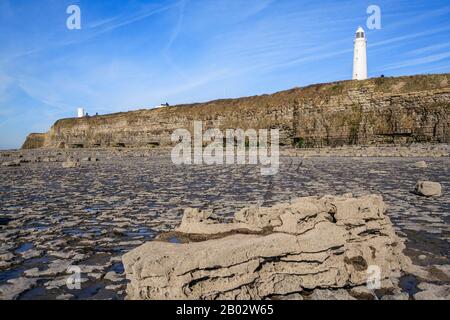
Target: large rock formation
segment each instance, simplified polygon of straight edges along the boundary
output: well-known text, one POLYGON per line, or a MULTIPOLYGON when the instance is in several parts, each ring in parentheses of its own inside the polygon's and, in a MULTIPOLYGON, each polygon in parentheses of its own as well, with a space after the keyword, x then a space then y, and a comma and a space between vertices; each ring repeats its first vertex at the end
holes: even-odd
POLYGON ((301 198, 269 208, 246 208, 236 213, 233 223, 221 223, 209 213, 190 209, 186 210, 182 223, 176 232, 165 236, 165 238, 176 236, 180 239, 192 239, 186 243, 155 241, 147 243, 124 255, 123 260, 127 277, 130 281, 127 288, 128 299, 260 299, 280 297, 297 293, 301 294, 317 288, 326 289, 350 288, 366 285, 371 273, 380 271, 380 285, 392 287, 402 270, 411 261, 403 255, 404 244, 396 235, 389 219, 385 214, 385 204, 380 196, 371 195, 359 198, 326 196, 322 198, 313 197, 301 198))
POLYGON ((237 99, 218 100, 204 103, 81 118, 64 119, 56 122, 47 134, 40 136, 35 134, 28 137, 22 148, 31 148, 42 147, 47 148, 136 147, 170 145, 172 131, 181 128, 192 130, 193 121, 203 121, 204 129, 212 127, 222 129, 267 129, 276 128, 280 129, 282 143, 286 145, 295 145, 299 147, 355 144, 423 142, 450 142, 450 74, 437 75, 371 79, 364 81, 346 81, 298 88, 273 94, 237 99))

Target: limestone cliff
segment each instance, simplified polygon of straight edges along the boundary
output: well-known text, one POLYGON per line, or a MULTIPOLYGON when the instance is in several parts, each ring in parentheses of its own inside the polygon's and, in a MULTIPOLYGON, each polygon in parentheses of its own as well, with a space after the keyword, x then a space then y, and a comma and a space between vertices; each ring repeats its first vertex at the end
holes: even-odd
POLYGON ((45 142, 45 139, 47 135, 43 133, 32 133, 30 134, 29 134, 25 142, 22 147, 24 149, 34 149, 43 147, 45 142))
POLYGON ((127 147, 137 147, 167 145, 171 144, 170 137, 175 129, 184 128, 192 130, 193 121, 203 121, 204 128, 215 127, 222 130, 230 128, 280 129, 282 144, 301 147, 346 145, 355 144, 429 142, 450 142, 450 74, 389 78, 377 78, 364 81, 346 81, 308 86, 304 88, 297 88, 273 94, 235 99, 226 99, 202 103, 81 118, 62 119, 56 122, 49 131, 38 139, 36 135, 29 135, 22 148, 127 147))

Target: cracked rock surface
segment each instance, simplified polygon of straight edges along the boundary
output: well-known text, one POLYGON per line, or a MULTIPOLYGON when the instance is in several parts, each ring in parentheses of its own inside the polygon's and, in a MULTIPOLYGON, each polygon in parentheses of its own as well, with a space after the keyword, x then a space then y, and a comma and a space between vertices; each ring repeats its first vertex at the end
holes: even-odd
MULTIPOLYGON (((335 157, 320 149, 314 150, 320 157, 304 154, 281 157, 279 173, 274 176, 261 177, 259 166, 249 165, 207 166, 174 166, 168 154, 158 150, 117 148, 113 149, 31 150, 0 152, 0 161, 21 163, 17 167, 0 166, 0 299, 124 299, 127 282, 121 260, 123 255, 163 233, 179 227, 182 221, 184 209, 189 207, 204 213, 203 220, 216 225, 209 229, 213 234, 227 222, 231 222, 237 212, 241 212, 238 223, 252 224, 255 229, 249 235, 260 233, 260 225, 251 223, 251 207, 270 207, 305 196, 350 193, 358 197, 372 193, 382 195, 388 208, 386 212, 393 224, 398 235, 406 239, 405 253, 415 264, 399 281, 400 289, 362 294, 352 289, 358 299, 381 297, 385 299, 413 299, 416 293, 428 291, 425 297, 442 296, 442 292, 437 289, 450 285, 449 255, 450 192, 450 161, 448 156, 435 157, 433 150, 436 146, 409 146, 411 157, 372 157, 363 150, 357 150, 368 156, 355 158, 345 150, 338 151, 349 157, 335 157), (423 197, 412 192, 418 180, 439 182, 442 187, 442 197, 423 197), (81 289, 70 290, 63 281, 73 274, 67 271, 69 266, 81 266, 81 289), (78 168, 63 168, 62 163, 68 159, 78 160, 88 157, 99 161, 81 161, 78 168), (428 168, 417 168, 414 163, 425 160, 428 168), (425 283, 434 284, 426 288, 425 283)), ((306 225, 291 230, 289 234, 307 229, 306 225)), ((184 224, 192 230, 195 224, 184 224)), ((279 227, 274 219, 272 227, 279 227)), ((288 298, 299 298, 298 293, 288 298)), ((307 298, 307 289, 301 293, 307 298)))
MULTIPOLYGON (((261 299, 300 293, 306 290, 358 287, 367 283, 371 267, 376 266, 381 272, 379 281, 394 281, 400 277, 402 272, 411 262, 403 253, 405 247, 402 240, 396 235, 391 222, 385 214, 385 205, 381 196, 371 195, 358 198, 325 196, 300 198, 268 208, 245 208, 236 213, 232 223, 214 222, 212 215, 196 210, 187 210, 178 231, 193 230, 197 233, 209 235, 222 232, 225 236, 205 241, 182 243, 155 241, 147 243, 124 255, 123 260, 127 277, 130 281, 127 288, 128 299, 261 299), (242 234, 242 229, 259 233, 253 234, 242 234), (232 231, 236 234, 226 235, 232 231)), ((309 298, 326 297, 326 291, 317 291, 309 298)))

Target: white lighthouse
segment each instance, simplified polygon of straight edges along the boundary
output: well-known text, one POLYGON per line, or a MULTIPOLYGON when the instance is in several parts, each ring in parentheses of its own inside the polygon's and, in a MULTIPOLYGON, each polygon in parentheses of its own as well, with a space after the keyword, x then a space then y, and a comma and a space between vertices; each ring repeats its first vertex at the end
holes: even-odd
POLYGON ((367 69, 367 43, 364 29, 361 27, 359 27, 356 32, 356 35, 354 43, 354 51, 353 74, 353 80, 364 80, 368 78, 367 69))
POLYGON ((77 114, 78 118, 83 118, 85 116, 85 112, 84 108, 81 107, 77 109, 77 114))

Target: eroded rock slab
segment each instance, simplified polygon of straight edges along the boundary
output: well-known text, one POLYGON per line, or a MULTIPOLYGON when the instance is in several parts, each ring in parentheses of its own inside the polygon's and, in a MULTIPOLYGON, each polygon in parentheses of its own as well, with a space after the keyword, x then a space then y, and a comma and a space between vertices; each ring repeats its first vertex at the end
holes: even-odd
POLYGON ((221 223, 209 213, 188 209, 177 232, 196 234, 216 235, 209 240, 199 242, 175 243, 156 241, 147 243, 122 256, 125 270, 129 283, 127 289, 128 299, 263 299, 300 293, 305 290, 350 288, 365 285, 374 266, 380 271, 380 284, 383 280, 398 278, 405 267, 410 264, 410 260, 403 254, 404 244, 396 235, 389 219, 384 213, 386 208, 381 196, 371 195, 358 198, 329 196, 300 198, 268 208, 245 208, 235 214, 234 220, 230 223, 221 223), (244 230, 250 231, 255 234, 245 234, 244 230))

